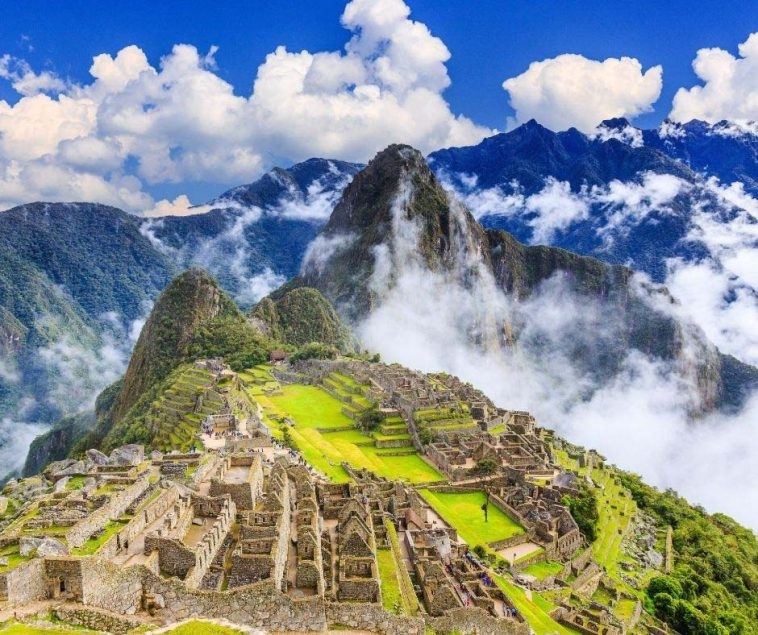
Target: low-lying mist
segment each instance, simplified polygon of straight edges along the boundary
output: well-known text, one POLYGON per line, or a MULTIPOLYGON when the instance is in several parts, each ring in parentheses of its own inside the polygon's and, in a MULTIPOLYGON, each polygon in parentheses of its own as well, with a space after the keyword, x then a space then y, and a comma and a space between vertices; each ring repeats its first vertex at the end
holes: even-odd
POLYGON ((481 271, 473 284, 452 272, 432 272, 420 262, 413 241, 417 231, 402 212, 407 195, 401 190, 395 209, 392 242, 375 253, 374 289, 379 295, 378 306, 355 328, 365 348, 379 352, 386 362, 395 362, 424 371, 447 371, 481 388, 499 407, 532 411, 541 425, 553 429, 572 442, 597 449, 619 467, 642 474, 648 482, 661 488, 671 488, 712 512, 723 512, 754 528, 758 528, 758 489, 751 486, 758 478, 758 395, 753 395, 738 414, 713 414, 693 420, 690 413, 698 406, 695 382, 678 363, 667 363, 631 350, 614 376, 600 378, 577 359, 576 350, 601 354, 616 332, 612 314, 571 291, 560 273, 542 283, 525 301, 516 301, 498 288, 489 272, 481 271), (505 347, 491 345, 491 338, 482 337, 492 323, 517 325, 517 343, 505 347))

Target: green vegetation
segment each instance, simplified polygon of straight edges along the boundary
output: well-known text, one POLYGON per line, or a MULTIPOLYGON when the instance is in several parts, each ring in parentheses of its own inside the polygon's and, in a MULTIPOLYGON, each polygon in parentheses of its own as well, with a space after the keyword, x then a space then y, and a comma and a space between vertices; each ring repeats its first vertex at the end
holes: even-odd
POLYGON ((493 578, 498 587, 506 594, 521 615, 528 621, 529 625, 537 635, 575 635, 579 632, 564 626, 552 619, 549 614, 554 607, 538 593, 532 592, 531 599, 528 598, 526 592, 521 588, 510 582, 503 576, 493 574, 493 578))
POLYGON ((295 351, 290 358, 292 362, 311 359, 334 359, 338 356, 339 351, 335 346, 318 342, 311 342, 304 345, 295 351))
POLYGON ((522 572, 535 577, 540 580, 547 578, 548 576, 555 575, 563 569, 563 565, 556 562, 545 561, 533 564, 526 567, 522 572))
POLYGON ((391 551, 394 558, 399 576, 400 596, 401 606, 404 614, 409 615, 416 615, 419 609, 418 599, 415 593, 414 588, 407 569, 403 563, 401 550, 396 530, 393 523, 387 518, 384 518, 384 524, 390 544, 391 551))
POLYGON ((591 542, 595 540, 597 535, 597 528, 599 517, 597 498, 594 489, 589 487, 586 483, 581 482, 579 486, 579 494, 576 496, 564 496, 563 503, 568 507, 580 530, 587 540, 591 542))
POLYGON ((455 528, 458 533, 470 546, 483 545, 493 542, 506 539, 524 532, 522 527, 493 504, 489 504, 488 515, 488 521, 485 522, 482 506, 486 500, 485 492, 457 493, 435 492, 428 489, 420 489, 419 493, 445 521, 455 528))
POLYGON ((371 437, 361 436, 355 426, 355 422, 343 412, 344 404, 318 386, 286 385, 269 395, 261 394, 254 397, 262 405, 273 430, 281 436, 287 424, 281 422, 285 419, 291 419, 295 424, 289 427, 289 433, 308 462, 336 482, 345 482, 350 479, 340 465, 343 460, 357 468, 366 468, 381 476, 401 479, 414 483, 435 482, 443 479, 441 474, 414 452, 394 457, 392 451, 373 447, 371 437), (356 445, 362 442, 370 445, 356 445))
POLYGON ((348 329, 344 327, 330 302, 316 288, 300 287, 287 292, 276 300, 269 297, 263 299, 253 310, 251 315, 264 323, 268 334, 271 338, 295 346, 304 346, 310 343, 318 342, 343 351, 350 349, 350 335, 348 329))
POLYGON ((384 416, 377 406, 372 406, 365 409, 358 414, 357 421, 358 427, 365 432, 371 432, 377 429, 384 420, 384 416))
POLYGON ((394 613, 401 613, 403 604, 402 601, 402 595, 399 582, 397 564, 394 555, 390 549, 378 549, 376 553, 381 585, 382 601, 383 607, 387 610, 394 613))
POLYGON ((758 543, 754 534, 725 515, 719 514, 709 515, 702 508, 692 507, 672 490, 661 492, 643 483, 637 474, 619 473, 624 486, 628 488, 640 509, 654 516, 662 526, 672 525, 673 531, 674 563, 670 576, 659 576, 651 580, 646 591, 656 615, 678 631, 697 634, 727 634, 745 635, 753 633, 758 620, 758 543))
POLYGON ((126 525, 126 521, 119 520, 109 522, 101 532, 96 536, 89 539, 80 547, 72 550, 72 555, 78 555, 82 556, 94 554, 111 538, 117 534, 126 525))

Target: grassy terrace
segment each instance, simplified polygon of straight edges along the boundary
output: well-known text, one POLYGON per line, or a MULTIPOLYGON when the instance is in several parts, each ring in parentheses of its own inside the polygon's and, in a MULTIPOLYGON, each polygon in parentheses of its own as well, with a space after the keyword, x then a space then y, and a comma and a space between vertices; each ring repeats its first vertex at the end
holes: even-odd
POLYGON ((384 609, 391 612, 395 612, 402 607, 402 595, 399 582, 397 566, 393 553, 390 549, 378 549, 376 553, 380 577, 382 598, 382 602, 384 609))
POLYGON ((392 478, 400 478, 412 483, 443 481, 443 476, 415 453, 399 456, 387 456, 392 450, 356 445, 360 443, 371 443, 372 437, 361 434, 357 429, 339 430, 355 423, 341 411, 344 404, 317 386, 293 385, 284 385, 274 394, 254 396, 261 405, 273 430, 280 436, 284 418, 292 419, 296 424, 289 429, 305 459, 317 469, 336 482, 345 482, 350 479, 339 463, 345 461, 357 468, 366 468, 381 476, 392 478))
POLYGON ((468 493, 450 493, 436 492, 426 489, 420 489, 419 493, 446 522, 456 529, 461 538, 472 547, 506 539, 524 532, 524 528, 492 504, 489 505, 488 522, 484 521, 484 513, 481 508, 486 499, 485 493, 480 491, 468 493))
POLYGON ((120 520, 109 522, 102 531, 99 536, 90 538, 79 548, 72 549, 72 555, 86 556, 95 554, 107 541, 117 533, 126 525, 128 521, 120 520))
POLYGON ((555 575, 563 569, 563 565, 556 562, 543 561, 543 562, 538 563, 527 566, 522 572, 528 575, 531 575, 540 580, 544 579, 551 575, 555 575))
POLYGON ((538 593, 532 592, 529 597, 524 589, 515 585, 502 576, 493 574, 493 578, 498 587, 506 594, 519 612, 527 621, 537 635, 575 635, 580 632, 562 625, 550 617, 549 613, 556 607, 538 593))

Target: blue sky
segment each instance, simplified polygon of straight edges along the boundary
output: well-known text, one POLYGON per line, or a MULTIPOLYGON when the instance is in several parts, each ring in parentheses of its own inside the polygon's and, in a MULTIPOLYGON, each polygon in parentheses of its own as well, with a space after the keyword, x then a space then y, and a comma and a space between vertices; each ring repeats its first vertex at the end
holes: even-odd
MULTIPOLYGON (((486 0, 464 2, 445 0, 410 0, 411 17, 428 25, 432 32, 444 41, 453 55, 447 66, 453 83, 445 94, 454 111, 496 129, 505 127, 505 116, 512 113, 501 82, 524 71, 530 62, 566 53, 577 53, 596 59, 625 56, 637 57, 645 68, 659 63, 664 66, 663 89, 655 112, 638 118, 637 124, 652 126, 665 117, 676 89, 697 82, 691 66, 698 48, 719 47, 733 52, 751 31, 758 29, 758 4, 747 2, 658 1, 614 2, 592 0, 509 2, 486 0)), ((116 5, 95 1, 50 2, 45 0, 3 3, 0 37, 4 51, 26 59, 37 69, 49 68, 80 82, 86 79, 92 56, 105 52, 113 53, 130 44, 138 44, 154 64, 177 43, 189 43, 204 51, 217 44, 218 73, 243 93, 249 91, 258 66, 277 45, 284 44, 291 50, 337 50, 345 44, 345 32, 338 20, 346 2, 336 0, 256 2, 228 1, 211 3, 195 0, 185 2, 133 0, 116 5)), ((0 95, 7 100, 16 98, 5 84, 0 95)))
MULTIPOLYGON (((18 203, 22 194, 63 200, 86 196, 139 212, 162 198, 186 193, 196 203, 230 185, 250 180, 272 166, 319 155, 363 161, 389 142, 404 141, 429 151, 442 146, 476 143, 484 136, 535 117, 554 130, 574 125, 588 132, 603 118, 623 113, 642 126, 655 126, 670 113, 676 90, 707 83, 693 71, 692 62, 705 46, 723 49, 716 75, 738 57, 738 48, 758 26, 758 4, 742 2, 686 2, 682 0, 622 2, 537 0, 532 2, 414 0, 353 0, 354 16, 341 25, 346 0, 253 2, 143 1, 120 2, 26 0, 4 3, 0 23, 0 116, 5 102, 7 117, 0 117, 0 206, 18 203), (287 48, 271 60, 267 98, 251 98, 252 83, 268 55, 282 45, 287 48), (129 53, 105 68, 98 84, 89 72, 93 57, 106 53, 113 59, 126 46, 129 53), (541 75, 526 73, 529 63, 554 60, 541 75), (280 73, 291 73, 296 86, 276 86, 280 73), (207 121, 218 121, 216 140, 208 139, 207 121), (114 76, 136 79, 142 71, 148 71, 126 89, 114 76), (305 50, 312 72, 303 81, 305 58, 298 53, 305 50), (584 86, 584 93, 571 93, 571 84, 584 86), (374 110, 365 110, 366 99, 376 100, 374 110), (173 50, 175 44, 190 44, 194 49, 173 50), (510 98, 503 85, 514 77, 510 98), (171 72, 162 69, 162 61, 171 58, 171 72), (203 57, 217 45, 212 61, 203 57), (393 12, 390 28, 382 21, 393 12), (610 57, 617 66, 600 65, 610 57)), ((734 95, 718 94, 717 82, 703 95, 686 95, 677 118, 758 118, 758 113, 745 112, 746 95, 737 94, 745 84, 758 91, 758 54, 736 74, 734 95)))

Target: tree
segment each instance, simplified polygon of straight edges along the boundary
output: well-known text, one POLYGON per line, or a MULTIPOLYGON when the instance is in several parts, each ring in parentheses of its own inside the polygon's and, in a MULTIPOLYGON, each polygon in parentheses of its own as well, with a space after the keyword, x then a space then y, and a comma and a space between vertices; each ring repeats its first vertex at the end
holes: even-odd
POLYGON ((374 405, 367 408, 360 412, 357 419, 358 427, 365 432, 370 432, 378 428, 384 420, 384 414, 380 411, 378 407, 374 405))
POLYGON ((587 540, 591 542, 595 540, 597 532, 597 525, 599 518, 599 514, 597 504, 597 498, 595 493, 586 483, 580 483, 580 490, 578 495, 574 496, 565 496, 562 501, 568 508, 578 527, 587 540))

